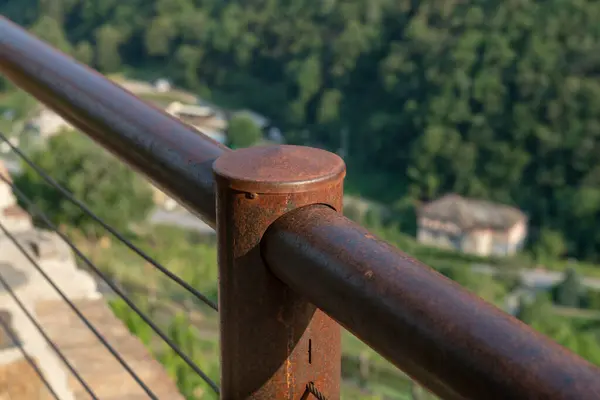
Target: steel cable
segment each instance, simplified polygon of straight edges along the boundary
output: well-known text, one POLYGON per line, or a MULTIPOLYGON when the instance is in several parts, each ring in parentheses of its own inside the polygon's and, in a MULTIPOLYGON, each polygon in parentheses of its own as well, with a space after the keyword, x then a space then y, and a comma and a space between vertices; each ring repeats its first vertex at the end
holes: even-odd
POLYGON ((44 171, 28 157, 22 151, 12 144, 4 134, 0 133, 0 139, 9 145, 12 151, 16 154, 32 168, 36 171, 37 174, 51 186, 60 192, 64 197, 83 211, 87 215, 99 224, 122 243, 169 278, 184 288, 200 300, 216 311, 218 307, 216 303, 159 263, 113 228, 96 215, 92 210, 81 201, 74 197, 71 193, 44 171))
POLYGON ((119 295, 123 300, 171 349, 180 356, 183 361, 195 372, 218 394, 220 391, 217 385, 172 341, 145 313, 140 310, 118 286, 114 283, 92 262, 77 248, 65 234, 61 232, 53 222, 40 210, 34 204, 19 188, 7 179, 0 175, 0 179, 9 185, 13 190, 16 196, 26 204, 29 211, 36 215, 72 249, 78 257, 106 283, 115 293, 119 295))
POLYGON ((302 396, 300 400, 306 400, 311 393, 316 399, 321 400, 327 400, 325 396, 317 389, 314 383, 315 382, 309 382, 306 386, 305 391, 302 396))
MULTIPOLYGON (((2 275, 0 275, 0 283, 5 287, 8 294, 13 299, 29 320, 36 328, 44 338, 46 341, 83 387, 88 394, 94 399, 97 400, 98 398, 89 386, 73 366, 66 358, 55 343, 50 339, 45 331, 35 319, 15 293, 2 275)), ((5 235, 8 232, 3 224, 0 222, 0 228, 4 231, 5 235)), ((8 233, 7 236, 16 244, 16 240, 8 233)), ((22 253, 28 257, 28 256, 22 247, 18 246, 22 253)), ((57 399, 56 393, 51 389, 52 392, 57 399)), ((35 262, 30 259, 33 264, 35 262)), ((8 328, 4 330, 8 332, 8 328)))

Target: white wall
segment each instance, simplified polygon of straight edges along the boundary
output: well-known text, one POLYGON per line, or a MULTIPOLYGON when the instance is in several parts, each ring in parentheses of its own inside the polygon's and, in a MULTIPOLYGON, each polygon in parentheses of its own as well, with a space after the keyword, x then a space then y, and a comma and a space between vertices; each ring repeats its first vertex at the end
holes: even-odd
POLYGON ((509 242, 510 250, 514 252, 521 250, 524 245, 527 234, 527 226, 525 221, 521 221, 515 225, 509 232, 509 242))
POLYGON ((7 230, 12 233, 24 232, 33 229, 33 225, 31 219, 22 217, 8 217, 1 215, 0 220, 7 230))
POLYGON ((482 256, 486 256, 490 254, 492 250, 492 230, 482 229, 484 230, 479 230, 471 231, 468 236, 472 239, 473 244, 473 248, 467 252, 474 254, 482 256))
POLYGON ((2 210, 14 204, 15 204, 16 200, 12 192, 12 191, 11 187, 4 182, 0 180, 0 210, 2 210))

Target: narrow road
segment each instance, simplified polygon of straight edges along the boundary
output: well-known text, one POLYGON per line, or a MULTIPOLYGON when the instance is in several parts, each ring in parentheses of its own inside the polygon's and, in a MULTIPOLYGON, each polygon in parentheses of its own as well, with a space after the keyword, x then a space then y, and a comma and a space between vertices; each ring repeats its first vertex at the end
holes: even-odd
MULTIPOLYGON (((520 269, 519 274, 521 279, 522 285, 506 296, 504 304, 504 311, 513 316, 518 312, 520 299, 524 296, 532 296, 537 291, 549 290, 564 279, 564 272, 556 271, 550 271, 538 269, 520 269)), ((502 272, 502 269, 488 265, 476 264, 471 267, 472 271, 478 273, 495 276, 502 272)), ((582 277, 581 280, 582 285, 595 290, 600 290, 600 279, 589 277, 582 277)))
MULTIPOLYGON (((527 286, 538 289, 548 289, 564 279, 564 272, 543 270, 539 269, 521 269, 519 273, 523 283, 527 286)), ((480 264, 476 264, 471 267, 473 272, 481 273, 489 275, 496 275, 502 272, 502 269, 488 265, 480 264)), ((600 279, 598 278, 587 277, 583 276, 581 280, 582 285, 593 289, 600 290, 600 279)))

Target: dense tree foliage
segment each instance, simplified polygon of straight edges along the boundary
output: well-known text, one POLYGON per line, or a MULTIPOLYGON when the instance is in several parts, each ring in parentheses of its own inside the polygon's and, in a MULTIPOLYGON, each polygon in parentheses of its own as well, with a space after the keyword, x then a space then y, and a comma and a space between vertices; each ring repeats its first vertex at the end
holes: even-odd
POLYGON ((0 6, 0 11, 62 49, 108 73, 126 66, 158 75, 167 74, 182 85, 220 99, 250 107, 268 115, 287 132, 289 141, 304 141, 338 150, 343 129, 349 129, 349 169, 379 178, 368 179, 364 187, 375 189, 383 201, 406 205, 430 199, 449 191, 518 205, 530 214, 534 241, 543 228, 562 233, 567 254, 590 259, 600 259, 600 232, 594 222, 600 217, 600 112, 600 56, 600 2, 589 0, 488 0, 452 1, 430 0, 328 0, 317 2, 306 0, 128 0, 5 0, 0 6))
POLYGON ((555 303, 562 306, 576 308, 580 306, 582 302, 583 291, 581 285, 580 279, 575 270, 570 268, 566 272, 564 280, 554 288, 553 295, 555 303))
MULTIPOLYGON (((80 133, 65 132, 51 138, 44 147, 35 151, 30 156, 34 163, 60 183, 79 200, 85 203, 104 221, 118 230, 127 230, 130 223, 138 222, 144 219, 152 206, 152 194, 148 185, 129 168, 112 158, 80 133)), ((26 168, 24 173, 16 179, 16 185, 44 212, 55 222, 68 224, 79 228, 87 234, 94 236, 102 230, 97 223, 83 213, 78 206, 74 205, 55 189, 48 185, 38 173, 30 168, 26 168)))
POLYGON ((249 147, 260 141, 262 137, 262 132, 261 130, 248 115, 242 113, 233 116, 229 122, 227 132, 228 145, 233 148, 240 148, 249 147))
POLYGON ((564 255, 567 250, 566 247, 565 240, 561 232, 549 229, 542 229, 539 233, 536 244, 533 247, 533 254, 538 261, 543 263, 552 259, 557 259, 564 255))
MULTIPOLYGON (((345 144, 341 132, 349 132, 345 158, 349 165, 349 186, 390 205, 414 223, 414 206, 449 191, 519 205, 531 218, 534 256, 541 262, 566 255, 600 261, 600 232, 594 222, 600 217, 600 22, 600 2, 592 0, 469 0, 464 2, 435 0, 293 0, 5 0, 0 3, 0 12, 24 26, 56 47, 106 73, 124 71, 148 78, 165 76, 217 103, 253 109, 265 114, 287 134, 287 141, 321 146, 336 151, 345 144)), ((82 137, 59 136, 49 142, 49 151, 36 153, 33 160, 115 227, 143 218, 152 198, 129 171, 89 146, 82 137)), ((540 295, 532 302, 522 301, 519 318, 600 366, 599 323, 559 317, 550 299, 540 295)), ((351 215, 403 249, 434 266, 489 301, 500 305, 512 284, 461 270, 468 258, 449 260, 448 255, 420 247, 392 226, 380 226, 376 215, 351 215)), ((177 247, 171 235, 164 234, 154 244, 172 269, 197 288, 215 284, 214 250, 198 252, 198 246, 177 247), (199 253, 207 268, 191 268, 188 260, 198 260, 199 253)), ((18 184, 58 221, 67 221, 94 233, 84 216, 28 171, 18 184)), ((573 274, 554 290, 554 303, 600 309, 600 292, 584 291, 573 274)), ((169 322, 169 334, 216 377, 216 363, 198 351, 198 332, 179 318, 169 322)), ((161 349, 154 352, 169 369, 188 398, 197 397, 198 388, 205 389, 169 351, 161 349)), ((136 265, 114 246, 101 253, 103 267, 124 278, 123 261, 136 265)), ((119 304, 114 311, 148 344, 153 335, 119 304)), ((135 274, 148 283, 147 271, 140 267, 135 274)), ((26 100, 16 97, 17 111, 26 100)), ((401 229, 411 230, 403 219, 401 229)), ((7 85, 0 77, 0 91, 7 85)))
POLYGON ((589 361, 600 366, 600 346, 598 340, 598 320, 579 322, 575 319, 560 318, 553 314, 552 309, 552 305, 549 296, 540 293, 533 302, 524 302, 522 303, 518 317, 524 322, 553 339, 557 342, 584 357, 589 361))

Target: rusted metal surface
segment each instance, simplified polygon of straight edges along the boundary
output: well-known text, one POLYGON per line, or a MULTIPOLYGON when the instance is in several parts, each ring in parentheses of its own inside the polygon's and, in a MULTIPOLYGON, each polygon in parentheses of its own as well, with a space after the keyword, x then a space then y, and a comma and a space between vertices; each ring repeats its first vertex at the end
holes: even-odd
POLYGON ((213 185, 212 162, 228 149, 160 110, 146 103, 101 75, 33 37, 21 28, 0 16, 0 72, 18 86, 27 91, 122 160, 141 173, 213 226, 215 218, 215 198, 213 185))
POLYGON ((371 235, 333 210, 341 211, 344 164, 338 157, 319 150, 284 146, 240 150, 235 153, 140 99, 88 68, 30 36, 23 30, 0 16, 0 72, 195 212, 214 227, 218 220, 223 399, 298 399, 311 387, 327 400, 339 399, 340 359, 340 327, 313 305, 317 306, 393 363, 445 399, 600 399, 600 374, 597 368, 464 290, 446 278, 371 235), (214 191, 213 161, 219 189, 214 191))
POLYGON ((364 229, 324 206, 312 206, 290 212, 277 220, 267 231, 263 239, 263 256, 268 266, 280 279, 320 308, 390 361, 444 399, 600 399, 600 372, 596 367, 475 296, 433 270, 378 239, 364 229))
POLYGON ((335 400, 340 398, 340 326, 300 295, 287 287, 266 268, 261 257, 260 242, 265 231, 275 219, 287 212, 306 205, 321 203, 341 211, 342 201, 342 183, 346 168, 339 157, 321 150, 292 146, 272 146, 239 150, 221 156, 214 165, 217 188, 217 231, 219 246, 219 303, 221 331, 221 398, 267 400, 282 399, 297 400, 302 397, 308 384, 312 382, 327 399, 335 400))

